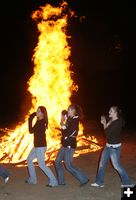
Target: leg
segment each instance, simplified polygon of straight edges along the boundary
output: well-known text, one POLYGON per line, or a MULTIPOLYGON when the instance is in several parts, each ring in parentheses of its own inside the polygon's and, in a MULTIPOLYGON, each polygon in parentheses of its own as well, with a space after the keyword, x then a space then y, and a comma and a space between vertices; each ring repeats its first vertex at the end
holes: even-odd
POLYGON ((38 164, 41 170, 46 174, 49 179, 49 185, 52 186, 57 186, 58 184, 56 178, 51 170, 47 165, 46 167, 45 160, 45 152, 47 148, 45 147, 37 147, 39 148, 34 148, 36 149, 36 153, 38 164))
POLYGON ((69 148, 65 148, 65 156, 64 158, 67 170, 76 178, 80 181, 81 185, 82 185, 86 184, 89 180, 87 176, 79 169, 73 166, 72 162, 75 149, 69 148))
POLYGON ((124 185, 132 185, 132 183, 127 174, 124 168, 121 166, 120 161, 120 153, 121 147, 117 147, 119 148, 111 148, 111 154, 110 152, 111 158, 111 159, 113 166, 117 171, 119 174, 121 178, 123 186, 124 185))
POLYGON ((36 184, 37 183, 37 179, 35 170, 34 166, 33 161, 36 157, 35 147, 34 149, 33 147, 29 154, 27 160, 28 167, 29 175, 30 176, 28 180, 28 183, 36 184))
POLYGON ((64 174, 64 170, 62 164, 62 160, 64 160, 64 158, 65 148, 62 146, 59 151, 55 160, 55 164, 58 180, 58 181, 60 185, 64 185, 65 183, 64 174))
POLYGON ((7 178, 11 175, 10 174, 4 167, 0 166, 0 175, 5 181, 6 179, 7 178))
POLYGON ((104 184, 104 178, 106 165, 110 157, 110 148, 109 147, 105 147, 102 153, 99 164, 98 171, 96 179, 96 184, 100 185, 100 186, 104 184))

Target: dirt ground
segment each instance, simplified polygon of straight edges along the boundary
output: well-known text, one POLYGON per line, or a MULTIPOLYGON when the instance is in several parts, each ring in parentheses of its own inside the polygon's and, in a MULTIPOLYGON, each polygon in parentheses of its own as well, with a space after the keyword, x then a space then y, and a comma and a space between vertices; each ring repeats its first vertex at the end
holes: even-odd
MULTIPOLYGON (((90 181, 86 186, 82 187, 79 186, 79 182, 70 174, 65 170, 66 186, 59 186, 54 188, 50 188, 46 187, 47 182, 48 184, 47 178, 40 170, 37 166, 36 169, 38 179, 38 183, 35 185, 29 185, 25 183, 25 179, 26 179, 28 175, 27 171, 27 167, 20 167, 20 168, 10 165, 6 166, 11 173, 11 176, 7 184, 3 183, 3 179, 0 179, 0 200, 42 200, 46 199, 51 200, 110 200, 121 200, 121 192, 120 183, 121 185, 120 179, 117 173, 112 167, 110 163, 107 165, 105 177, 105 188, 94 188, 90 186, 95 180, 98 162, 101 150, 87 154, 81 155, 74 159, 74 164, 80 168, 84 170, 89 177, 90 181)), ((128 132, 124 134, 123 143, 121 155, 121 160, 122 164, 126 170, 131 179, 136 183, 136 132, 128 132)), ((102 135, 98 134, 100 135, 96 135, 100 141, 102 135)), ((54 166, 51 166, 51 168, 55 174, 54 166)))

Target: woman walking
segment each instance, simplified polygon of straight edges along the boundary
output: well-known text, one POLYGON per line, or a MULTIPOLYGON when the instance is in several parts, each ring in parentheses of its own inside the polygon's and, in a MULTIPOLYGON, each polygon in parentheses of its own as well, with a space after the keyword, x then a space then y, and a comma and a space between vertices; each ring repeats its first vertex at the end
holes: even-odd
POLYGON ((82 186, 88 183, 89 179, 88 178, 84 173, 83 171, 77 168, 73 165, 73 157, 77 144, 76 138, 77 138, 79 127, 79 120, 81 119, 82 115, 81 108, 77 105, 70 105, 68 108, 68 117, 66 122, 62 116, 61 124, 62 136, 61 142, 62 146, 59 151, 56 158, 55 163, 58 179, 59 186, 60 185, 65 185, 64 170, 62 165, 62 161, 64 161, 66 168, 75 178, 79 180, 80 184, 80 186, 82 186), (64 121, 64 123, 62 122, 64 121))
POLYGON ((107 122, 106 123, 106 119, 103 115, 101 118, 101 122, 103 125, 106 136, 107 142, 105 147, 102 153, 101 158, 99 164, 98 171, 95 183, 91 184, 91 186, 98 187, 104 187, 104 177, 106 165, 109 159, 111 159, 113 167, 115 168, 120 176, 122 184, 121 187, 133 187, 132 181, 131 181, 126 172, 120 163, 120 153, 122 144, 121 143, 121 135, 122 129, 124 122, 122 118, 121 117, 121 110, 116 106, 112 106, 109 111, 109 116, 110 120, 107 122))
POLYGON ((27 161, 28 164, 29 178, 25 181, 29 184, 35 184, 37 183, 37 179, 35 169, 33 164, 33 160, 37 157, 38 165, 43 172, 45 173, 49 180, 49 184, 46 186, 50 187, 53 187, 58 185, 57 180, 49 167, 46 166, 45 161, 45 153, 47 149, 46 134, 46 130, 48 127, 48 120, 47 111, 45 107, 43 106, 39 106, 36 112, 32 113, 30 116, 28 121, 29 125, 29 132, 34 134, 34 146, 28 156, 27 161), (37 120, 33 127, 32 125, 32 122, 35 116, 37 117, 37 120))

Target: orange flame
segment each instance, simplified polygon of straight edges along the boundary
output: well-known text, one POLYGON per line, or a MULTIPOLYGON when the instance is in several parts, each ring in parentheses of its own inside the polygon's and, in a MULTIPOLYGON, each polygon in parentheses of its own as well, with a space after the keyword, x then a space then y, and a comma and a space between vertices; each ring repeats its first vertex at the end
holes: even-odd
MULTIPOLYGON (((56 152, 60 146, 60 135, 59 131, 54 128, 58 126, 60 119, 60 114, 62 109, 67 109, 68 105, 71 104, 70 99, 71 96, 74 91, 77 91, 78 87, 72 80, 72 73, 74 73, 70 70, 71 64, 69 59, 71 52, 67 40, 70 37, 66 35, 66 30, 68 23, 68 17, 73 16, 74 12, 70 11, 66 13, 67 3, 63 2, 60 7, 53 7, 48 4, 44 7, 40 7, 40 9, 32 13, 32 18, 37 21, 41 20, 37 25, 39 33, 38 43, 34 51, 33 59, 34 65, 34 73, 28 82, 28 89, 32 96, 32 107, 28 113, 30 113, 36 110, 38 106, 43 105, 47 108, 49 119, 49 127, 46 134, 47 138, 48 148, 47 156, 50 161, 54 159, 56 152)), ((0 149, 0 157, 3 162, 19 163, 20 162, 25 161, 33 145, 33 135, 28 133, 28 117, 27 115, 23 124, 17 126, 14 131, 8 131, 8 134, 3 137, 0 149)), ((86 153, 100 148, 97 144, 97 140, 92 137, 88 139, 88 142, 84 140, 85 138, 83 135, 83 127, 80 123, 80 131, 78 139, 78 147, 88 145, 89 146, 88 150, 83 150, 77 151, 76 156, 82 153, 86 153), (94 143, 90 145, 89 141, 94 141, 94 143)))

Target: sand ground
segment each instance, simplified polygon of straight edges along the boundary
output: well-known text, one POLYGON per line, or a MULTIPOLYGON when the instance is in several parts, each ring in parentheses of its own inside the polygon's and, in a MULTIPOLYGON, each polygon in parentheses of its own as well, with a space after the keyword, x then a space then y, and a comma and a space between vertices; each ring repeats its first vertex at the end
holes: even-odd
MULTIPOLYGON (((115 169, 114 171, 109 161, 106 169, 105 180, 105 188, 94 188, 90 186, 93 181, 94 183, 96 174, 98 162, 101 150, 100 151, 94 152, 87 154, 81 155, 74 159, 74 164, 80 168, 84 170, 84 171, 89 177, 90 181, 86 186, 82 187, 79 186, 79 182, 70 174, 65 170, 66 186, 60 186, 53 188, 49 188, 45 186, 48 182, 47 178, 41 171, 37 166, 36 169, 38 179, 38 183, 35 185, 29 185, 25 183, 25 179, 26 179, 28 175, 27 171, 27 167, 21 167, 19 168, 12 165, 3 165, 8 168, 12 174, 7 184, 3 183, 3 179, 0 179, 0 200, 42 200, 46 199, 51 200, 110 200, 121 200, 121 192, 120 183, 121 185, 120 179, 115 169)), ((122 164, 126 170, 131 179, 136 183, 136 143, 135 145, 136 137, 136 132, 128 132, 124 134, 123 143, 121 155, 121 160, 122 164)), ((102 134, 95 135, 99 141, 102 140, 102 134)), ((55 174, 54 166, 51 166, 51 168, 55 174)))

